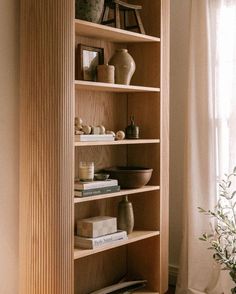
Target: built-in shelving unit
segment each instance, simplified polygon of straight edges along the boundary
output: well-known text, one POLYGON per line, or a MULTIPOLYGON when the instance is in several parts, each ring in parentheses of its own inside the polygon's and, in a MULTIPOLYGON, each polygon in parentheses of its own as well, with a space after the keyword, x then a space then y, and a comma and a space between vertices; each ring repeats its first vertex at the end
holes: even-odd
POLYGON ((128 195, 134 209, 135 221, 134 231, 129 235, 127 240, 119 241, 91 250, 74 248, 74 264, 75 294, 86 294, 118 282, 124 275, 132 279, 147 279, 147 288, 136 292, 146 294, 162 294, 167 290, 168 248, 168 158, 169 141, 168 139, 169 95, 168 89, 169 69, 169 0, 128 0, 130 2, 142 5, 141 17, 146 31, 146 35, 80 20, 74 20, 75 48, 80 44, 104 48, 105 63, 107 63, 116 50, 120 48, 126 48, 133 57, 136 63, 136 70, 130 85, 110 84, 79 80, 74 80, 75 102, 75 116, 82 118, 85 123, 93 125, 103 124, 107 129, 115 131, 122 130, 128 125, 130 116, 134 114, 136 122, 140 127, 141 138, 137 140, 109 141, 95 142, 79 142, 74 139, 75 159, 75 177, 78 176, 78 161, 94 161, 96 169, 119 165, 146 166, 153 169, 153 175, 148 185, 138 189, 124 189, 115 193, 79 198, 74 198, 74 216, 75 220, 98 215, 117 216, 117 206, 122 197, 128 195), (92 282, 89 277, 93 277, 92 282))

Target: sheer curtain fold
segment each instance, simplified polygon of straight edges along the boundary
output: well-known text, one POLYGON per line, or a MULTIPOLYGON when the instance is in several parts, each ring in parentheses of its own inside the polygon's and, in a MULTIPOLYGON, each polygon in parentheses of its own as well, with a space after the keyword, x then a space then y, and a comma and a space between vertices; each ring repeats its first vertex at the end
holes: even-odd
POLYGON ((230 293, 231 286, 226 275, 221 273, 213 260, 211 251, 207 250, 208 245, 198 240, 202 233, 210 231, 209 219, 199 214, 197 207, 202 207, 207 209, 215 207, 217 199, 217 189, 216 182, 224 167, 224 172, 228 172, 234 159, 236 163, 236 149, 232 149, 236 144, 236 135, 232 141, 236 128, 236 115, 232 115, 232 109, 236 110, 236 99, 233 95, 236 91, 236 59, 234 64, 225 62, 224 58, 231 60, 236 57, 236 16, 232 11, 236 12, 236 1, 230 0, 191 0, 190 48, 189 59, 188 102, 186 121, 185 161, 184 174, 184 201, 183 205, 184 223, 180 270, 176 294, 205 293, 213 294, 230 293), (233 30, 225 29, 235 20, 233 30), (225 83, 228 87, 226 100, 224 91, 225 83), (228 18, 228 26, 225 25, 225 18, 228 18), (226 42, 227 37, 232 42, 226 42), (227 8, 231 10, 226 13, 227 8), (231 48, 232 43, 235 47, 231 48))

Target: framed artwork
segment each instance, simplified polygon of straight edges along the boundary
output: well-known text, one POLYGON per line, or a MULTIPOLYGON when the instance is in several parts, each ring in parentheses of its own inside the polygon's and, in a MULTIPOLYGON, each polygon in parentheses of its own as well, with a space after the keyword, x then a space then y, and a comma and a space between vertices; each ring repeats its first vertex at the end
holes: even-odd
POLYGON ((92 81, 96 81, 97 71, 97 66, 101 64, 104 64, 104 49, 102 48, 87 46, 80 44, 78 44, 77 51, 78 67, 77 71, 76 78, 80 80, 92 81))

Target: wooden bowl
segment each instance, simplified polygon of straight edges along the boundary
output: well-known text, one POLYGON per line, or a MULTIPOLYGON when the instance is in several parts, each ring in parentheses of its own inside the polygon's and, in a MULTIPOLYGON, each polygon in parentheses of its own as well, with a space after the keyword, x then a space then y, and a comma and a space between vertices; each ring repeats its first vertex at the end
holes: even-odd
POLYGON ((114 167, 104 170, 110 174, 110 178, 118 180, 118 184, 123 188, 129 189, 136 188, 140 188, 146 185, 149 181, 151 177, 153 170, 153 169, 142 167, 114 167))

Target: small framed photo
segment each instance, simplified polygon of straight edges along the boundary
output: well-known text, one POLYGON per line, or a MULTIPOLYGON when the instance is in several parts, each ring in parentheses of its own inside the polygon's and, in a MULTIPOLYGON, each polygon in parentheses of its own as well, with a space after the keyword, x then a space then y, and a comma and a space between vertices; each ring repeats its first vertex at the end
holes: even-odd
POLYGON ((78 63, 77 61, 78 67, 76 72, 77 79, 81 80, 92 81, 96 81, 97 71, 97 66, 101 64, 104 64, 104 49, 102 48, 87 46, 80 44, 78 44, 77 51, 77 55, 78 63))

